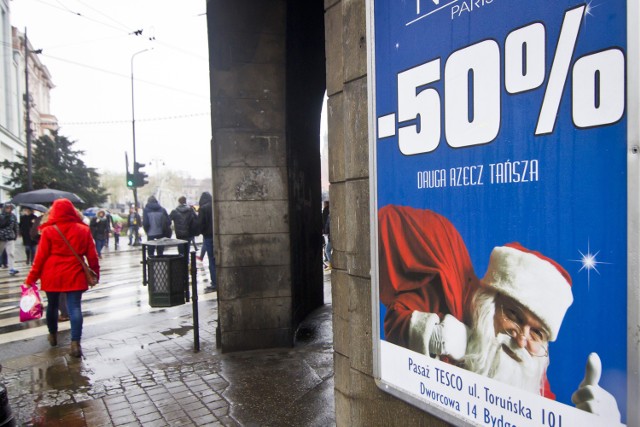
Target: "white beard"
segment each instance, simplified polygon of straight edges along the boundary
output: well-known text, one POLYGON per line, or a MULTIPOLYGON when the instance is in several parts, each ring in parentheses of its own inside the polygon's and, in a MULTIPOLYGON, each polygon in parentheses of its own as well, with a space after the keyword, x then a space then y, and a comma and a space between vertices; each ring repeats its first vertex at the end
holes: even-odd
POLYGON ((548 357, 532 357, 525 348, 519 348, 514 339, 504 333, 500 333, 496 336, 494 324, 495 304, 495 293, 489 290, 479 289, 474 298, 473 305, 474 309, 473 328, 468 342, 465 360, 466 369, 516 387, 539 394, 543 394, 544 377, 549 361, 548 357), (522 362, 517 361, 504 351, 503 345, 511 350, 522 362))

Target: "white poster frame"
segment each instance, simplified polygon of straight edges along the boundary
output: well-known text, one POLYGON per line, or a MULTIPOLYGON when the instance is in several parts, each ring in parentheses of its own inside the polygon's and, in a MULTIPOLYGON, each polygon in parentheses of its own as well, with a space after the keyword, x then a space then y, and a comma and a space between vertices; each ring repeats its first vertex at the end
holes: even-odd
MULTIPOLYGON (((627 325, 627 426, 640 426, 640 410, 637 399, 640 394, 640 3, 636 0, 627 0, 627 92, 626 113, 628 122, 627 137, 628 154, 627 159, 627 195, 628 229, 627 244, 628 249, 627 264, 627 325)), ((455 425, 483 425, 455 415, 423 400, 381 379, 382 362, 381 358, 380 321, 378 269, 378 239, 377 160, 376 143, 378 133, 376 115, 375 9, 375 0, 366 0, 367 62, 368 85, 370 202, 371 219, 370 230, 371 269, 373 374, 377 385, 381 390, 442 419, 455 425)))

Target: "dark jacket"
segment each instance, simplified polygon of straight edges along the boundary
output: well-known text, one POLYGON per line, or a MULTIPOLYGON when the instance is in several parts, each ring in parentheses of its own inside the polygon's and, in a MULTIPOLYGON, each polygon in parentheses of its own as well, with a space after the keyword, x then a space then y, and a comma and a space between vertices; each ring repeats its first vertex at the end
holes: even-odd
POLYGON ((31 227, 29 232, 31 241, 34 243, 32 244, 38 244, 40 240, 40 232, 39 228, 44 217, 44 215, 43 215, 36 217, 31 227))
POLYGON ((211 194, 207 192, 203 192, 200 198, 199 203, 199 211, 198 216, 199 230, 203 237, 208 238, 213 238, 213 225, 212 202, 212 198, 211 194))
POLYGON ((175 234, 177 239, 189 240, 193 236, 191 232, 193 228, 192 222, 197 219, 195 212, 190 206, 181 204, 173 210, 169 216, 173 223, 175 234))
POLYGON ((331 222, 330 215, 328 215, 326 220, 323 231, 326 236, 327 234, 329 241, 330 239, 330 231, 331 227, 330 224, 331 222))
POLYGON ((323 234, 327 234, 326 229, 326 224, 330 214, 330 209, 328 206, 324 206, 322 210, 322 224, 323 234))
POLYGON ((130 227, 140 227, 142 222, 140 215, 136 212, 132 213, 134 214, 130 213, 129 214, 127 218, 127 226, 130 227))
POLYGON ((92 236, 96 240, 107 240, 110 229, 109 220, 106 215, 102 217, 97 215, 90 220, 90 228, 92 236))
POLYGON ((18 235, 19 229, 18 222, 16 216, 12 213, 8 213, 3 210, 2 214, 0 214, 0 241, 9 241, 16 240, 18 235))
POLYGON ((31 230, 37 218, 35 214, 32 213, 28 215, 21 215, 19 223, 20 234, 23 240, 23 244, 26 246, 31 246, 37 243, 37 241, 34 241, 31 236, 31 230))
POLYGON ((167 224, 171 223, 169 217, 166 211, 157 201, 154 197, 150 197, 148 202, 143 210, 143 227, 149 239, 168 237, 165 232, 167 224))

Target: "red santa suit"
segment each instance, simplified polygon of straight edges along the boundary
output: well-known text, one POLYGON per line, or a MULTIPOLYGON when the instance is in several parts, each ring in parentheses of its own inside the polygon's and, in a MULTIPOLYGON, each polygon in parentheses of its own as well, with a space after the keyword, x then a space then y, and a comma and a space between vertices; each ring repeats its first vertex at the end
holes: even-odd
MULTIPOLYGON (((432 211, 400 206, 389 205, 379 209, 379 268, 380 300, 387 307, 384 322, 385 340, 412 350, 427 353, 424 342, 419 349, 412 343, 411 334, 417 320, 424 314, 440 320, 448 313, 469 327, 473 326, 471 301, 481 282, 475 274, 465 243, 455 227, 444 217, 432 211)), ((497 283, 493 288, 508 295, 517 296, 518 285, 497 283)), ((554 399, 545 375, 543 396, 554 399)), ((532 297, 537 305, 541 292, 534 292, 532 297)), ((557 324, 562 321, 554 318, 550 323, 557 324)), ((557 311, 564 314, 566 307, 557 311)), ((451 363, 446 357, 441 359, 451 363)))
POLYGON ((469 307, 472 297, 479 285, 479 281, 474 272, 465 243, 455 227, 444 217, 432 211, 400 206, 388 205, 379 210, 380 300, 387 308, 384 324, 385 340, 409 348, 409 323, 413 311, 436 313, 441 317, 450 313, 468 326, 472 323, 469 307))

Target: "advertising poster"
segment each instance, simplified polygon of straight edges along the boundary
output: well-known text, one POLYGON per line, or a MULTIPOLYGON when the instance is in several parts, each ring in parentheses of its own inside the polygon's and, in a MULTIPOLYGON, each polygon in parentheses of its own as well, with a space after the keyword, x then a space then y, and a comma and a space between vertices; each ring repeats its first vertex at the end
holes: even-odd
POLYGON ((368 3, 370 44, 370 113, 373 145, 371 159, 375 237, 373 260, 375 326, 379 329, 378 343, 374 343, 380 387, 451 422, 475 425, 508 426, 584 426, 628 424, 629 412, 639 408, 627 408, 629 389, 628 352, 628 90, 627 1, 603 0, 585 3, 575 0, 372 0, 368 3))

